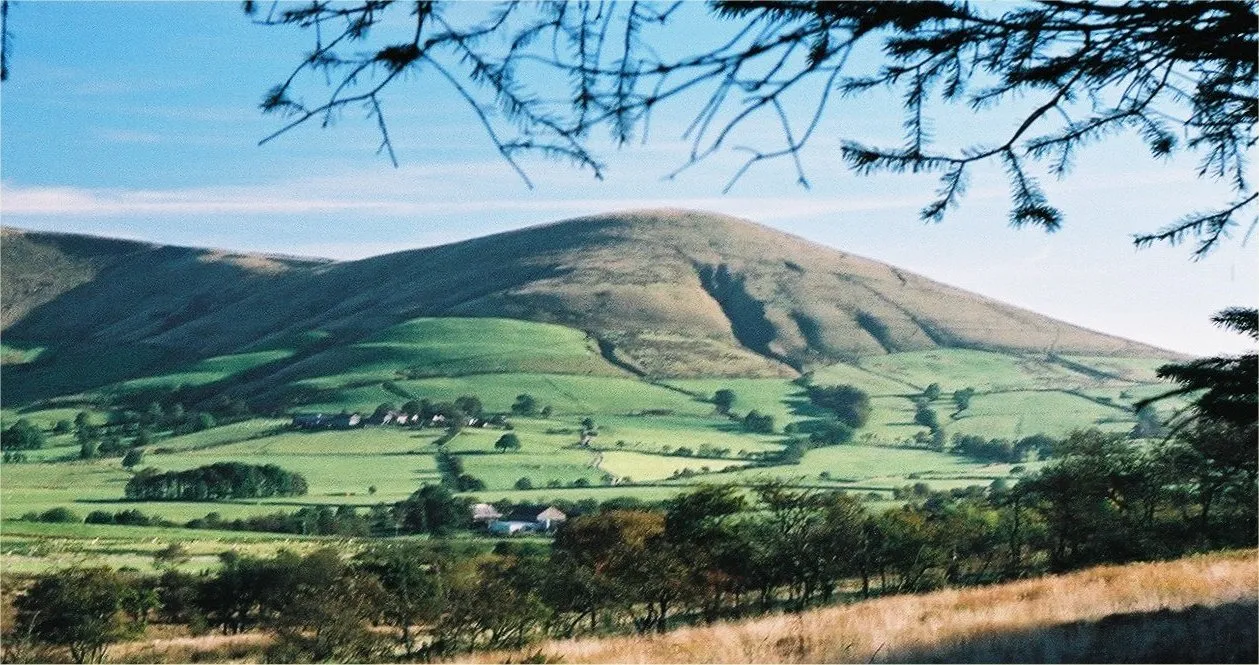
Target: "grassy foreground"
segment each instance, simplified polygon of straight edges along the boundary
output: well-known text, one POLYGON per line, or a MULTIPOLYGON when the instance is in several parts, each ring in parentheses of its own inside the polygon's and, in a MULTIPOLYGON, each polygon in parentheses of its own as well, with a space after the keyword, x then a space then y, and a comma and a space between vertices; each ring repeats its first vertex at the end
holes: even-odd
POLYGON ((476 654, 476 662, 517 662, 533 653, 567 663, 954 662, 1256 662, 1259 615, 1259 564, 1254 550, 1198 556, 1169 562, 1100 567, 1070 574, 980 588, 941 591, 923 595, 905 595, 749 621, 683 629, 658 636, 549 641, 519 653, 476 654))

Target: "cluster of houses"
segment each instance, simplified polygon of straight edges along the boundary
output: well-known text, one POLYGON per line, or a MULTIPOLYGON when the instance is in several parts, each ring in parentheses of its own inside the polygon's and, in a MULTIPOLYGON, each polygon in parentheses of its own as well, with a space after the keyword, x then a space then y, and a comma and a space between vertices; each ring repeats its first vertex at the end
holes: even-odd
MULTIPOLYGON (((292 416, 291 426, 296 429, 350 429, 367 425, 391 425, 417 427, 444 427, 449 424, 448 419, 443 414, 435 414, 426 419, 418 414, 410 414, 398 411, 389 411, 382 414, 365 417, 357 413, 297 413, 292 416)), ((492 423, 488 420, 472 417, 468 417, 464 425, 470 427, 489 427, 492 423)))
POLYGON ((302 429, 348 429, 361 426, 363 418, 357 413, 347 413, 343 412, 335 414, 313 413, 298 413, 293 416, 291 424, 293 428, 302 429))
POLYGON ((513 508, 506 516, 489 503, 478 503, 472 506, 472 519, 475 524, 486 529, 490 533, 496 535, 510 535, 526 533, 551 533, 568 519, 567 515, 553 506, 539 505, 523 505, 513 508))

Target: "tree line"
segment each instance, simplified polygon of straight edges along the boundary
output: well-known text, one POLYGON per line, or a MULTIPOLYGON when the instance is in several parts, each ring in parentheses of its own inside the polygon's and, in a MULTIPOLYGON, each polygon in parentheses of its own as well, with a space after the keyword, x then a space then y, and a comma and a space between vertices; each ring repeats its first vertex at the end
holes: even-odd
POLYGON ((307 480, 300 474, 287 471, 274 464, 253 465, 236 462, 221 462, 183 471, 160 472, 151 468, 144 469, 129 480, 124 489, 125 497, 130 500, 167 501, 214 501, 232 499, 298 496, 306 494, 308 489, 307 480))

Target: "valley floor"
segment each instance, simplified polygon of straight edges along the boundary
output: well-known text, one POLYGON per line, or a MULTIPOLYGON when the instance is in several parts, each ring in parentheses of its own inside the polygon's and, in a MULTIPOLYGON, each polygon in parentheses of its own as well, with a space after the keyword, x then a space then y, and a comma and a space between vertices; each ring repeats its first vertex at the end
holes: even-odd
POLYGON ((524 662, 522 658, 542 656, 552 663, 693 663, 1040 662, 1256 662, 1259 619, 1259 561, 1254 550, 1191 557, 1175 561, 1100 567, 1068 574, 987 587, 938 591, 930 594, 897 596, 747 621, 681 629, 662 635, 550 641, 516 653, 475 654, 475 662, 524 662))

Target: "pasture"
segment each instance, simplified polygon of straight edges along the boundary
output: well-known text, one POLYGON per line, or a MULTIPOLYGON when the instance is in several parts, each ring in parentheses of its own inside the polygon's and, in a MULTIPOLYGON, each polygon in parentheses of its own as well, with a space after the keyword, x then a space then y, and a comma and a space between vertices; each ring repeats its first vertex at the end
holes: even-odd
POLYGON ((291 349, 259 351, 212 357, 172 372, 124 381, 101 389, 102 393, 126 393, 157 389, 199 386, 225 380, 247 370, 269 363, 287 358, 294 353, 291 349))
POLYGON ((544 372, 567 374, 622 375, 622 371, 602 359, 596 343, 581 331, 557 325, 493 318, 419 318, 390 327, 363 341, 330 349, 298 362, 284 373, 287 379, 315 379, 321 387, 406 378, 544 372))

